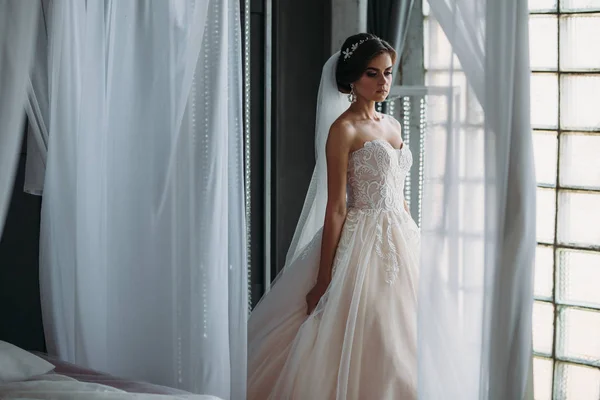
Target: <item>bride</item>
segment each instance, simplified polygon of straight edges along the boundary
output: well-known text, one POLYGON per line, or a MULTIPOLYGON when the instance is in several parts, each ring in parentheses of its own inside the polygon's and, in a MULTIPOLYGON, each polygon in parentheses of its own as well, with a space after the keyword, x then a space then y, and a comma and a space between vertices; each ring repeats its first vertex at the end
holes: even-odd
POLYGON ((318 99, 316 133, 316 166, 303 209, 283 270, 270 292, 262 298, 249 320, 248 399, 338 400, 367 399, 412 400, 417 398, 416 319, 420 236, 418 228, 410 215, 403 195, 405 178, 412 164, 411 152, 401 139, 401 125, 392 117, 376 112, 374 103, 384 101, 392 83, 391 70, 397 54, 388 43, 371 34, 359 34, 347 38, 340 52, 331 57, 324 65, 318 99))

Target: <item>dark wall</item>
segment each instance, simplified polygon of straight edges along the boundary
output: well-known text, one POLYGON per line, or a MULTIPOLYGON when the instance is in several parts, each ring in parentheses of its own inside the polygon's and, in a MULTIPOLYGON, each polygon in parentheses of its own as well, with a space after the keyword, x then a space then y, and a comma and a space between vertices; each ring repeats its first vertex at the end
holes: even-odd
POLYGON ((250 19, 251 27, 250 48, 251 66, 250 70, 251 100, 251 155, 250 159, 251 167, 251 226, 250 265, 252 304, 256 304, 263 292, 264 272, 264 216, 265 208, 264 187, 265 173, 264 169, 265 147, 265 83, 265 29, 266 17, 265 0, 252 0, 250 9, 251 13, 250 19))
POLYGON ((300 213, 314 166, 314 132, 316 101, 322 66, 330 55, 329 46, 331 35, 331 0, 308 0, 301 2, 290 0, 272 0, 272 20, 271 77, 265 77, 265 60, 267 41, 267 8, 265 0, 251 0, 251 7, 251 225, 251 284, 253 305, 258 301, 264 290, 265 240, 269 240, 265 233, 265 174, 270 174, 271 184, 271 279, 281 269, 300 213), (271 170, 266 171, 265 166, 266 127, 271 127, 271 170), (272 97, 270 104, 266 104, 266 94, 269 89, 272 97))
POLYGON ((273 2, 273 98, 273 179, 273 224, 272 228, 274 253, 272 271, 277 272, 282 268, 304 200, 314 166, 314 132, 317 94, 322 67, 330 55, 331 21, 331 0, 281 0, 273 2))
POLYGON ((45 347, 41 313, 39 285, 39 241, 41 198, 24 193, 23 188, 25 172, 25 144, 20 156, 14 187, 5 225, 0 241, 0 340, 6 341, 28 350, 45 351, 45 347))

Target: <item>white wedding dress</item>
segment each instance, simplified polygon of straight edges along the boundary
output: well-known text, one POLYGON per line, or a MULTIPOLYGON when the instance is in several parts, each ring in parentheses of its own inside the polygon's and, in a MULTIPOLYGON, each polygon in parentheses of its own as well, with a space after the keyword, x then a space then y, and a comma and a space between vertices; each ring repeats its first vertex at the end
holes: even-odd
POLYGON ((419 270, 420 233, 416 224, 404 208, 404 182, 412 163, 412 155, 407 145, 397 150, 384 140, 373 140, 350 155, 347 175, 348 211, 334 261, 332 282, 314 312, 307 318, 304 298, 316 278, 319 253, 313 249, 320 246, 321 235, 317 234, 283 276, 261 302, 250 318, 249 331, 248 400, 330 400, 413 400, 417 398, 417 294, 419 270), (302 279, 309 270, 313 279, 302 279))

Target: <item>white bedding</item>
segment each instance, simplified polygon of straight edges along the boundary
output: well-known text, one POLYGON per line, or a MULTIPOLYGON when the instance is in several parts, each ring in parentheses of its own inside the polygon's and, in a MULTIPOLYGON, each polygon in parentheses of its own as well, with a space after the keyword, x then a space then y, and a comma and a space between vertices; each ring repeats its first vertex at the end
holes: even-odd
POLYGON ((54 365, 41 358, 10 343, 0 340, 0 384, 17 381, 23 381, 35 376, 44 374, 54 369, 54 365))
POLYGON ((214 396, 206 395, 169 395, 130 393, 108 386, 96 383, 81 382, 66 376, 52 373, 48 373, 25 381, 5 383, 0 384, 0 399, 18 399, 22 400, 29 399, 58 400, 126 400, 137 399, 160 400, 177 400, 181 399, 194 400, 223 400, 214 396))

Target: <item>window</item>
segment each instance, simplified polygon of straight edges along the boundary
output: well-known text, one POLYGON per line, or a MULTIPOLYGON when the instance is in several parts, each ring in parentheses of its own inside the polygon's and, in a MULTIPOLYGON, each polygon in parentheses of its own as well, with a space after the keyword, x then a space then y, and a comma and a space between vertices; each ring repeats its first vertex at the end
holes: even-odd
POLYGON ((538 188, 537 241, 535 274, 534 335, 534 379, 536 400, 563 399, 583 400, 600 398, 600 97, 600 0, 530 0, 531 117, 538 188))
MULTIPOLYGON (((537 179, 537 242, 533 317, 534 387, 536 400, 570 399, 575 400, 600 400, 600 0, 529 0, 530 16, 531 98, 531 117, 537 179)), ((429 18, 429 8, 426 0, 423 4, 426 85, 447 81, 447 60, 451 59, 451 54, 428 54, 449 49, 445 36, 429 18)), ((454 57, 455 77, 462 78, 459 61, 454 57)), ((472 120, 467 114, 462 120, 472 120)), ((468 92, 463 97, 468 100, 468 92)))

